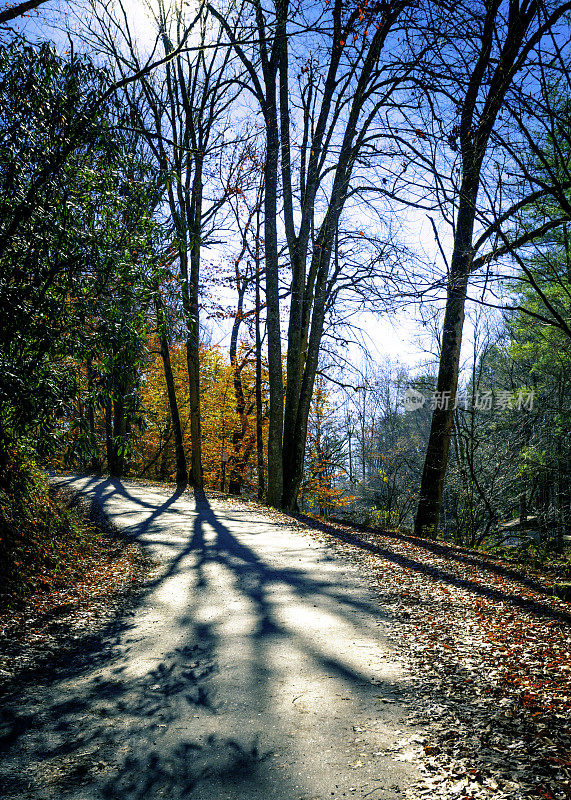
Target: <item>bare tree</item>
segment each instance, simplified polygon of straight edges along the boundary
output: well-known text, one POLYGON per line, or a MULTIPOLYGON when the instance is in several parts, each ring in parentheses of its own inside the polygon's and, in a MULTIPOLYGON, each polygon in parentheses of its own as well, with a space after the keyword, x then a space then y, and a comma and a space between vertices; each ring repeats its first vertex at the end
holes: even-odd
POLYGON ((262 501, 264 494, 263 419, 262 398, 262 337, 260 327, 261 304, 260 287, 262 255, 262 210, 264 201, 263 152, 259 153, 248 135, 247 141, 236 146, 230 157, 226 182, 226 193, 240 239, 239 250, 233 260, 233 273, 231 279, 237 294, 237 304, 231 329, 229 354, 233 372, 233 380, 237 413, 240 420, 240 428, 234 431, 229 493, 240 494, 245 471, 254 446, 257 452, 258 498, 262 501), (255 356, 256 371, 255 388, 256 423, 254 436, 250 430, 250 408, 246 401, 242 373, 253 348, 255 356), (254 344, 238 359, 240 330, 244 322, 248 325, 254 344), (247 308, 247 295, 253 295, 254 305, 247 308))
POLYGON ((517 181, 509 171, 517 167, 517 158, 513 158, 528 130, 531 111, 537 120, 542 112, 532 98, 548 83, 539 77, 547 72, 564 74, 565 50, 569 40, 565 16, 571 9, 569 2, 548 6, 534 0, 484 0, 448 8, 427 4, 421 46, 432 39, 433 64, 430 70, 425 70, 422 79, 430 111, 425 128, 417 129, 417 145, 399 139, 409 160, 424 167, 433 174, 432 195, 453 228, 452 252, 447 278, 447 294, 437 391, 442 400, 434 411, 425 462, 415 526, 417 534, 434 535, 437 529, 452 430, 459 371, 464 312, 469 282, 475 271, 497 259, 502 253, 513 252, 562 222, 562 217, 547 220, 535 229, 514 230, 513 223, 524 206, 548 194, 562 194, 551 180, 534 183, 532 174, 517 170, 517 181), (521 115, 524 99, 528 105, 525 121, 521 115), (562 25, 568 36, 559 37, 558 26, 562 25), (441 155, 446 146, 452 158, 441 155), (511 236, 504 235, 511 224, 511 236))
POLYGON ((398 91, 409 80, 413 67, 392 55, 399 35, 410 23, 411 10, 408 2, 344 3, 338 0, 321 10, 304 11, 303 4, 280 0, 263 7, 259 0, 244 0, 239 10, 240 28, 231 26, 214 7, 210 6, 245 68, 248 91, 255 97, 264 121, 266 142, 265 183, 265 257, 270 395, 268 461, 269 472, 268 503, 294 509, 303 472, 307 423, 326 316, 338 280, 342 278, 343 264, 333 258, 339 221, 352 195, 353 183, 365 184, 370 162, 381 155, 377 144, 382 133, 381 109, 396 108, 398 91), (291 275, 284 406, 279 291, 278 193, 283 202, 283 226, 291 275))
MULTIPOLYGON (((202 487, 199 355, 199 285, 202 247, 212 234, 214 220, 224 200, 221 186, 217 197, 213 190, 220 148, 224 145, 227 132, 227 115, 233 96, 229 89, 228 67, 231 51, 221 45, 221 31, 202 3, 188 20, 185 8, 175 2, 170 7, 161 2, 157 8, 149 5, 147 11, 149 20, 157 34, 152 50, 163 49, 165 61, 164 68, 141 76, 140 81, 128 83, 124 96, 132 111, 133 125, 141 131, 154 158, 164 191, 165 205, 173 231, 173 246, 178 260, 180 293, 187 333, 186 342, 191 434, 191 458, 190 479, 193 486, 202 487)), ((120 2, 112 8, 106 4, 94 4, 94 22, 87 38, 112 64, 121 75, 137 71, 143 57, 140 52, 143 47, 130 23, 125 7, 120 2)))
POLYGON ((15 5, 8 6, 1 11, 0 12, 0 25, 5 25, 6 23, 25 15, 31 11, 35 10, 48 0, 27 0, 27 2, 19 3, 15 5))

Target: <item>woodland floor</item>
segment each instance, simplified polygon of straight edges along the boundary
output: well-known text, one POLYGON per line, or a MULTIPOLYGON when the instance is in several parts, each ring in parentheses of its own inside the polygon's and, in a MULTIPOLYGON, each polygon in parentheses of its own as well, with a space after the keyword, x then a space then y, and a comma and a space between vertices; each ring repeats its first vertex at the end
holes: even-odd
POLYGON ((571 604, 549 595, 553 577, 531 569, 524 570, 472 550, 426 541, 409 535, 383 534, 333 523, 327 524, 300 519, 300 524, 311 524, 317 537, 333 545, 337 552, 355 561, 373 585, 384 608, 391 608, 395 634, 413 669, 426 676, 422 705, 412 709, 409 724, 424 726, 425 732, 408 736, 407 756, 420 762, 425 778, 415 789, 414 797, 542 797, 548 800, 571 797, 571 604))
MULTIPOLYGON (((208 499, 218 518, 266 520, 268 531, 284 528, 284 542, 300 534, 300 549, 313 539, 317 561, 307 567, 330 570, 331 554, 337 563, 354 565, 347 575, 316 576, 316 585, 306 585, 308 576, 288 571, 276 577, 328 615, 340 604, 340 619, 374 666, 368 688, 378 689, 374 698, 356 687, 350 653, 333 656, 317 633, 311 643, 317 671, 349 688, 336 699, 321 697, 319 684, 306 675, 290 702, 300 716, 292 728, 302 743, 318 739, 316 751, 294 757, 278 755, 280 770, 316 763, 326 743, 319 728, 333 716, 331 736, 346 736, 342 767, 333 757, 320 786, 282 782, 282 796, 291 800, 340 796, 479 799, 571 798, 571 604, 549 596, 546 579, 471 551, 396 534, 386 534, 280 514, 253 504, 214 495, 208 499), (382 632, 373 652, 362 621, 351 618, 352 613, 369 613, 368 599, 354 593, 355 572, 372 590, 382 632), (341 719, 334 703, 357 709, 341 719)), ((56 685, 79 697, 89 681, 101 681, 102 652, 112 653, 151 587, 165 579, 151 546, 134 538, 112 538, 103 543, 83 581, 69 588, 36 596, 18 611, 0 615, 0 690, 5 696, 5 709, 0 721, 0 746, 5 748, 8 783, 0 798, 103 797, 178 797, 168 771, 176 762, 154 766, 156 780, 145 788, 132 781, 137 763, 124 759, 122 783, 102 744, 110 744, 99 729, 69 744, 64 730, 59 739, 55 719, 76 725, 94 711, 103 714, 100 690, 86 708, 76 697, 70 708, 52 694, 56 685), (30 732, 32 716, 52 704, 42 724, 42 737, 30 732), (102 758, 95 763, 95 742, 102 758)), ((270 754, 222 736, 220 729, 191 751, 211 760, 199 776, 186 774, 188 797, 258 797, 263 785, 238 793, 236 766, 226 780, 234 789, 220 792, 220 768, 214 776, 212 763, 228 760, 228 746, 242 771, 260 774, 270 754)), ((242 542, 227 539, 224 557, 258 614, 256 642, 280 642, 285 637, 272 616, 267 585, 276 579, 275 567, 261 562, 242 542), (249 569, 238 571, 238 560, 249 569)), ((212 613, 202 608, 198 641, 186 644, 195 668, 190 678, 196 720, 202 725, 211 711, 201 694, 216 669, 216 648, 204 652, 212 613)), ((245 666, 238 657, 235 676, 228 675, 227 692, 239 692, 245 666)), ((281 751, 276 730, 286 717, 259 722, 264 733, 271 727, 275 753, 281 751)), ((130 708, 130 721, 121 736, 143 736, 130 708)), ((261 663, 257 684, 269 684, 269 671, 279 667, 261 663)), ((104 698, 115 700, 120 689, 106 681, 104 698)), ((157 485, 138 482, 136 495, 157 491, 157 485)), ((163 713, 160 703, 143 708, 145 717, 163 713)), ((158 728, 176 727, 174 718, 160 720, 158 728)), ((142 682, 141 697, 159 689, 142 682)), ((285 687, 292 681, 292 674, 279 676, 285 687)), ((240 616, 239 599, 227 597, 240 616)), ((217 552, 226 533, 219 527, 217 552)), ((179 684, 171 682, 168 703, 179 684)), ((160 663, 155 680, 163 680, 160 663)), ((236 708, 228 707, 236 724, 236 708)), ((102 498, 91 498, 95 508, 102 498)), ((217 524, 213 516, 205 527, 217 524)))

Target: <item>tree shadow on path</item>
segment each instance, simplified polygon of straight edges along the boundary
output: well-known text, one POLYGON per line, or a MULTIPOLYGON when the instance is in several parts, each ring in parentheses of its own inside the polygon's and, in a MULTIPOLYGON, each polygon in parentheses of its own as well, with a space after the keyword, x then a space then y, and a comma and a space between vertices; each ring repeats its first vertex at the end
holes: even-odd
MULTIPOLYGON (((320 530, 338 540, 379 556, 399 566, 431 578, 438 582, 466 590, 475 595, 518 607, 538 617, 571 624, 571 614, 526 597, 481 583, 471 579, 463 578, 430 563, 411 558, 395 550, 371 542, 356 531, 342 530, 334 526, 308 519, 308 526, 320 530)), ((497 575, 522 583, 525 587, 546 594, 539 585, 525 579, 521 574, 498 565, 480 563, 479 559, 456 553, 451 548, 414 537, 396 535, 367 530, 366 533, 388 539, 402 540, 436 555, 490 571, 497 575)))
MULTIPOLYGON (((287 752, 290 745, 271 706, 276 682, 271 650, 279 642, 303 654, 319 672, 330 674, 371 705, 381 689, 343 658, 328 651, 300 628, 290 629, 276 613, 275 587, 301 602, 337 615, 360 634, 359 615, 383 616, 373 601, 346 586, 295 567, 271 566, 221 522, 202 492, 195 493, 193 509, 191 495, 179 490, 158 504, 141 499, 118 480, 88 478, 81 489, 98 509, 119 498, 145 516, 132 523, 125 512, 126 535, 147 545, 157 534, 167 555, 138 599, 140 610, 153 605, 172 579, 189 574, 188 594, 176 621, 178 645, 166 647, 153 667, 134 677, 127 664, 137 659, 142 635, 131 615, 112 626, 84 653, 54 674, 47 672, 43 680, 10 698, 0 719, 0 740, 6 754, 0 772, 0 798, 99 800, 152 800, 235 796, 269 799, 299 797, 299 763, 277 777, 271 768, 273 748, 287 752), (223 647, 227 646, 216 621, 203 620, 199 614, 205 594, 220 591, 213 581, 221 573, 246 605, 252 626, 239 640, 249 654, 239 688, 244 697, 221 697, 216 669, 223 647), (238 723, 232 732, 221 724, 229 704, 238 723), (167 529, 175 523, 176 535, 170 536, 167 529)), ((401 685, 387 681, 384 690, 399 695, 401 685)), ((121 529, 121 507, 115 527, 121 529)))

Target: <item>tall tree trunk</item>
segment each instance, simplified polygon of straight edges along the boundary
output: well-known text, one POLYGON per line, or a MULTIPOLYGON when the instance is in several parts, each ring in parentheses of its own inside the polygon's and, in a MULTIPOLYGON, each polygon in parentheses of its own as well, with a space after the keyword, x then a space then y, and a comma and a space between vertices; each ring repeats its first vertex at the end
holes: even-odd
POLYGON ((283 382, 281 340, 279 298, 277 228, 277 186, 279 151, 275 82, 271 85, 267 82, 266 115, 267 137, 267 148, 264 181, 265 185, 264 206, 265 259, 266 279, 266 312, 268 344, 269 409, 268 454, 267 460, 268 472, 267 502, 271 506, 280 507, 282 503, 283 479, 282 460, 283 412, 283 382))
POLYGON ((202 175, 202 161, 199 156, 195 162, 195 171, 193 181, 191 211, 192 226, 191 231, 189 302, 187 318, 188 336, 186 345, 189 386, 191 441, 191 482, 194 487, 202 488, 203 482, 201 436, 200 397, 199 303, 199 280, 201 249, 202 215, 202 194, 203 190, 202 175))
POLYGON ((297 400, 292 394, 291 401, 296 404, 295 413, 288 414, 288 427, 284 429, 283 488, 283 507, 291 511, 296 510, 298 493, 303 479, 308 420, 313 394, 313 390, 318 364, 328 296, 328 277, 336 231, 346 196, 347 184, 347 177, 344 173, 342 177, 337 176, 328 213, 319 231, 312 256, 310 272, 314 277, 315 292, 311 289, 307 296, 313 295, 313 306, 311 314, 306 307, 304 329, 297 354, 301 380, 297 400))
MULTIPOLYGON (((291 171, 290 136, 291 85, 288 76, 288 0, 275 0, 275 36, 268 33, 272 5, 253 0, 251 6, 255 20, 255 57, 252 61, 245 52, 243 43, 218 11, 208 6, 212 13, 221 23, 250 77, 252 90, 258 99, 263 113, 266 131, 265 194, 265 242, 268 360, 270 395, 268 445, 268 504, 295 508, 302 475, 308 417, 328 294, 328 274, 332 237, 349 190, 352 169, 375 114, 361 114, 371 96, 372 82, 378 79, 378 60, 388 32, 405 7, 405 1, 369 12, 376 29, 363 53, 361 71, 339 78, 338 69, 343 59, 345 40, 363 13, 362 9, 347 10, 342 0, 332 2, 331 48, 328 68, 322 84, 316 76, 321 98, 314 106, 312 98, 302 110, 304 127, 299 184, 294 191, 291 171), (285 414, 280 327, 277 232, 277 193, 280 150, 284 226, 292 275, 285 414), (312 261, 306 277, 306 266, 318 192, 328 183, 331 172, 324 157, 332 140, 336 141, 337 165, 334 170, 329 206, 312 251, 312 261), (336 130, 340 107, 349 109, 343 133, 336 130), (352 77, 356 77, 355 87, 351 86, 351 97, 335 94, 341 85, 348 93, 352 77), (299 230, 297 234, 293 199, 299 203, 299 230), (279 73, 280 82, 278 118, 276 81, 279 73), (258 78, 261 66, 263 81, 258 78)), ((295 112, 297 122, 299 108, 295 112)))
POLYGON ((159 334, 164 373, 169 406, 170 417, 173 430, 175 443, 176 475, 177 486, 181 487, 186 485, 188 480, 186 457, 184 449, 182 430, 179 411, 175 389, 168 340, 165 332, 162 329, 159 334))
MULTIPOLYGON (((292 511, 297 510, 297 498, 303 478, 308 420, 319 356, 325 316, 326 294, 326 282, 330 253, 330 242, 328 247, 326 241, 321 241, 318 248, 321 274, 318 278, 318 290, 315 297, 311 325, 311 333, 308 340, 306 355, 304 359, 303 375, 293 430, 289 429, 284 437, 288 442, 287 459, 284 459, 284 478, 283 505, 285 509, 292 511)), ((303 358, 304 354, 300 352, 299 357, 303 358)))
POLYGON ((229 494, 240 495, 246 463, 244 451, 244 442, 249 426, 240 368, 237 358, 238 337, 243 313, 243 302, 248 280, 246 276, 240 281, 237 275, 238 298, 237 309, 232 328, 229 353, 233 376, 233 383, 237 413, 240 420, 240 428, 233 431, 232 439, 233 453, 231 459, 231 466, 228 490, 229 494))
POLYGON ((472 257, 472 237, 475 215, 475 202, 478 185, 468 185, 460 203, 450 277, 448 285, 437 386, 437 402, 433 413, 426 456, 423 469, 418 507, 415 522, 415 533, 419 536, 434 537, 437 531, 454 417, 454 410, 458 381, 465 304, 472 257))
POLYGON ((191 441, 191 458, 190 481, 194 487, 201 488, 203 484, 201 449, 200 391, 200 378, 199 349, 195 344, 194 338, 189 338, 186 344, 187 366, 189 377, 189 394, 191 441))
POLYGON ((261 308, 260 295, 260 262, 258 249, 259 235, 259 222, 256 243, 256 262, 255 266, 256 272, 255 281, 255 320, 256 370, 256 435, 257 457, 258 489, 258 502, 262 502, 264 497, 265 487, 263 443, 263 421, 262 398, 262 362, 260 320, 260 312, 261 308))
MULTIPOLYGON (((189 408, 191 439, 191 464, 189 478, 191 485, 201 489, 203 484, 201 450, 200 391, 199 319, 198 312, 198 279, 200 254, 199 243, 195 243, 191 233, 191 240, 192 244, 190 254, 182 246, 179 254, 181 279, 182 301, 187 331, 186 354, 189 395, 189 408)), ((182 222, 181 229, 185 238, 188 236, 188 231, 182 222)))
MULTIPOLYGON (((359 122, 369 87, 391 22, 386 25, 376 26, 349 107, 349 111, 340 146, 327 210, 314 243, 309 270, 305 276, 305 262, 318 188, 318 155, 323 144, 322 140, 334 93, 337 68, 344 43, 334 39, 330 66, 324 86, 324 94, 312 143, 300 233, 297 238, 294 234, 290 177, 287 168, 289 162, 289 112, 286 80, 280 88, 284 193, 285 226, 293 275, 290 326, 288 333, 288 361, 283 463, 283 506, 290 511, 295 509, 303 475, 308 419, 319 355, 329 292, 329 269, 340 217, 347 198, 355 157, 356 140, 364 134, 364 127, 358 135, 359 122)), ((341 3, 335 3, 334 16, 336 20, 334 37, 341 35, 341 3)), ((402 5, 394 8, 394 20, 401 14, 402 5)))
MULTIPOLYGON (((479 41, 479 53, 463 86, 464 95, 460 112, 459 136, 462 161, 462 177, 444 322, 437 389, 439 402, 434 410, 422 478, 414 532, 420 536, 436 537, 449 451, 458 379, 464 312, 473 255, 473 232, 482 165, 496 120, 517 72, 522 69, 526 56, 533 47, 534 37, 526 37, 530 25, 537 14, 537 4, 512 0, 509 4, 509 13, 505 25, 500 14, 501 0, 491 0, 485 4, 479 41), (491 58, 494 46, 498 46, 497 57, 491 58), (478 106, 478 99, 485 92, 485 100, 478 106)), ((551 17, 552 25, 562 11, 562 6, 551 17)), ((544 22, 544 32, 548 32, 550 26, 544 22)))
MULTIPOLYGON (((190 466, 189 480, 195 488, 203 488, 200 405, 199 292, 202 222, 204 149, 198 138, 195 115, 180 61, 175 68, 167 65, 166 73, 169 103, 171 110, 170 122, 173 127, 173 139, 178 143, 173 150, 173 162, 176 166, 177 181, 168 188, 169 206, 179 242, 179 251, 181 286, 181 296, 187 333, 186 345, 191 441, 190 466), (183 141, 185 148, 192 147, 192 155, 179 148, 183 141)), ((172 43, 165 36, 165 52, 172 52, 172 43)), ((164 147, 164 140, 159 138, 160 148, 164 147)), ((165 161, 167 156, 161 151, 165 161)))

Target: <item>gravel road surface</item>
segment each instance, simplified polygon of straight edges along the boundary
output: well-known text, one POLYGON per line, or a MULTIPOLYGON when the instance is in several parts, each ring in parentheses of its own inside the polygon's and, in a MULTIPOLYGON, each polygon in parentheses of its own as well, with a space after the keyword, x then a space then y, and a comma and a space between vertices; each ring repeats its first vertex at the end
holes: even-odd
POLYGON ((0 798, 99 800, 183 800, 336 800, 340 798, 401 799, 418 776, 415 765, 398 760, 398 745, 408 712, 402 704, 415 697, 415 680, 399 660, 392 626, 355 568, 305 532, 288 528, 271 516, 242 504, 112 479, 75 476, 60 480, 101 506, 113 525, 143 544, 157 564, 135 607, 126 613, 112 636, 105 637, 88 663, 74 663, 5 697, 0 735, 4 753, 0 770, 0 798))

